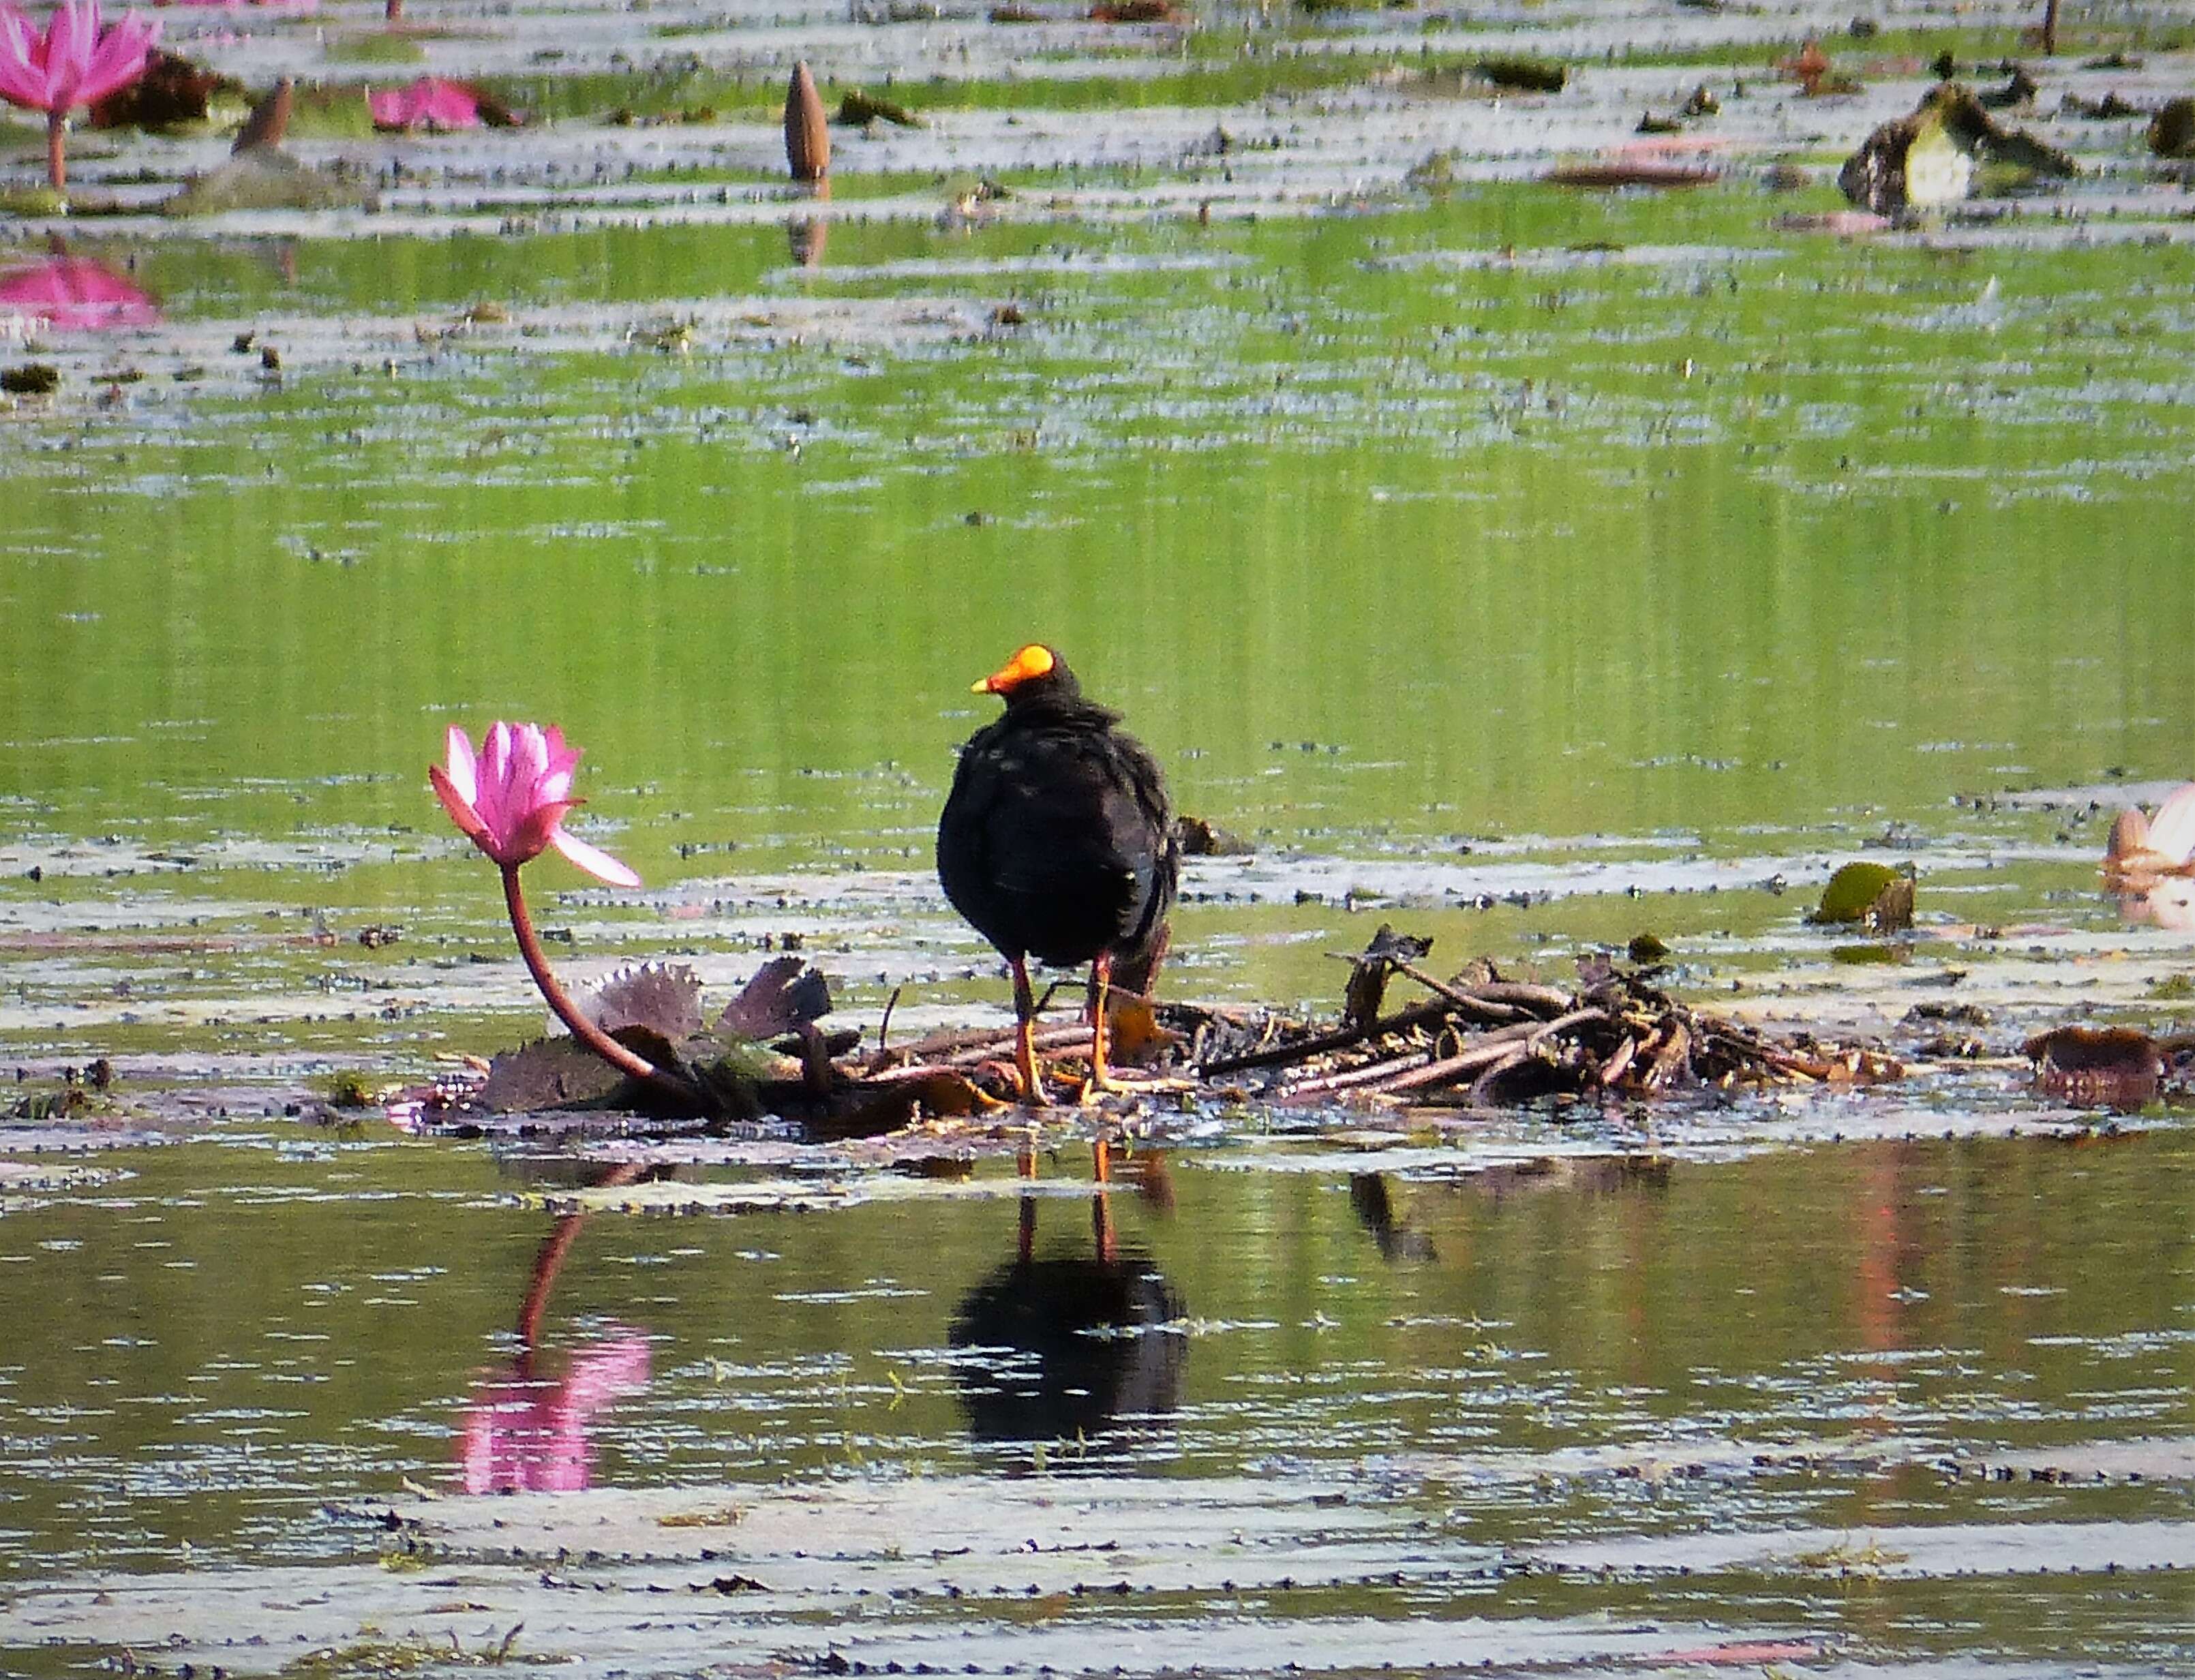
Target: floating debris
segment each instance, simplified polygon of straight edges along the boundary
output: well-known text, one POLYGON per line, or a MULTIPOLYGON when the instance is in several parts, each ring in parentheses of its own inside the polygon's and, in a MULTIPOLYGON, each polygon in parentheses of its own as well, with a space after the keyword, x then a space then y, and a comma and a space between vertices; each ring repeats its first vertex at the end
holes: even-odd
MULTIPOLYGON (((1207 1014, 1197 1026, 1190 1056, 1206 1086, 1232 1080, 1246 1096, 1287 1104, 1380 1099, 1430 1105, 1501 1106, 1549 1096, 1645 1097, 1754 1085, 1873 1082, 1902 1076, 1902 1065, 1875 1046, 1828 1044, 1806 1035, 1783 1043, 1743 1024, 1679 1003, 1637 970, 1623 970, 1599 958, 1583 963, 1577 988, 1507 980, 1484 959, 1449 981, 1437 979, 1398 955, 1383 955, 1386 964, 1432 992, 1434 998, 1368 1021, 1328 1029, 1276 1016, 1207 1014)), ((1162 1008, 1160 1017, 1178 1029, 1186 1017, 1162 1008)), ((1368 957, 1394 935, 1383 928, 1368 957)))
POLYGON ((285 136, 292 111, 294 79, 282 77, 273 91, 251 110, 232 146, 233 155, 254 148, 279 146, 285 136))
POLYGON ((51 395, 60 385, 60 370, 51 363, 25 363, 0 371, 0 393, 14 395, 51 395))
POLYGON ((1811 97, 1855 94, 1864 90, 1856 78, 1838 72, 1816 38, 1808 37, 1796 55, 1777 60, 1775 67, 1798 83, 1803 96, 1811 97))
POLYGON ((1171 23, 1179 20, 1181 14, 1172 0, 1099 0, 1090 8, 1088 15, 1092 21, 1110 24, 1146 24, 1171 23))
POLYGON ((91 125, 97 129, 136 128, 148 129, 167 129, 206 121, 216 97, 241 102, 249 96, 244 83, 202 67, 184 56, 156 49, 150 55, 142 78, 95 102, 90 108, 91 125))
POLYGON ((1455 152, 1450 149, 1432 152, 1405 172, 1403 183, 1407 189, 1426 193, 1435 198, 1443 198, 1453 192, 1456 187, 1455 152))
POLYGON ((1985 108, 1994 110, 2025 107, 2031 106, 2040 86, 2022 66, 2014 65, 2006 84, 2002 89, 1986 90, 1978 95, 1978 102, 1985 108))
POLYGON ((1545 177, 1552 184, 1581 188, 1612 189, 1629 187, 1679 188, 1712 184, 1720 179, 1722 171, 1719 164, 1675 156, 1645 143, 1621 148, 1600 161, 1560 165, 1545 177))
POLYGON ((1932 89, 1911 114, 1877 127, 1841 169, 1837 183, 1852 204, 1885 216, 1955 202, 1968 195, 1978 167, 1984 163, 2005 164, 2042 175, 2069 177, 2079 173, 2072 158, 2019 130, 2000 127, 1967 88, 1946 82, 1932 89))
POLYGON ((1182 856, 1246 856, 1254 854, 1254 847, 1244 838, 1201 817, 1184 814, 1175 818, 1174 832, 1176 843, 1182 856))
POLYGON ((2090 121, 2108 121, 2144 118, 2151 114, 2147 108, 2127 101, 2114 89, 2106 92, 2100 100, 2086 101, 2073 94, 2068 94, 2061 104, 2060 114, 2090 121))
POLYGON ((2175 158, 2195 156, 2195 98, 2182 96, 2169 101, 2153 115, 2146 132, 2146 142, 2152 153, 2163 158, 2175 158))
POLYGON ((925 126, 924 118, 901 104, 867 94, 857 88, 844 94, 834 120, 841 125, 862 126, 879 120, 905 128, 918 129, 925 126))

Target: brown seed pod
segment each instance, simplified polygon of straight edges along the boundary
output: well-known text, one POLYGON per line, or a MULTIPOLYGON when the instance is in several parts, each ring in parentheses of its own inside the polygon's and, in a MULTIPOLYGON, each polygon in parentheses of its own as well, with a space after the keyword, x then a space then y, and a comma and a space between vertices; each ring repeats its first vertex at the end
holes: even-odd
POLYGON ((812 76, 804 60, 796 64, 789 83, 784 114, 784 123, 787 159, 792 178, 798 181, 819 181, 828 175, 831 148, 824 109, 812 76))
POLYGON ((232 147, 233 153, 240 153, 252 147, 279 146, 285 135, 293 103, 293 81, 286 76, 279 80, 272 92, 254 106, 232 147))

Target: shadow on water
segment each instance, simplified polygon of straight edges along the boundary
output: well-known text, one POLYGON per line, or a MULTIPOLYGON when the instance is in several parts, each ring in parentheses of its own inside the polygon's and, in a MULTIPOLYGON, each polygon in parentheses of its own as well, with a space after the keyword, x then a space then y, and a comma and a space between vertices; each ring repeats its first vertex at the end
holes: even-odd
MULTIPOLYGON (((971 1355, 959 1369, 959 1397, 972 1437, 982 1441, 1080 1441, 1095 1446, 1094 1464, 1123 1458, 1132 1441, 1177 1409, 1188 1344, 1177 1327, 1184 1313, 1179 1298, 1149 1254, 1121 1243, 1113 1221, 1109 1158, 1101 1143, 1091 1205, 1092 1251, 1036 1255, 1039 1198, 1025 1194, 1019 1201, 1017 1254, 962 1298, 948 1331, 948 1344, 971 1355)), ((1132 1158, 1126 1168, 1147 1205, 1170 1211, 1172 1194, 1163 1156, 1149 1153, 1132 1158)), ((1025 1154, 1021 1164, 1023 1177, 1034 1177, 1034 1159, 1025 1154)))

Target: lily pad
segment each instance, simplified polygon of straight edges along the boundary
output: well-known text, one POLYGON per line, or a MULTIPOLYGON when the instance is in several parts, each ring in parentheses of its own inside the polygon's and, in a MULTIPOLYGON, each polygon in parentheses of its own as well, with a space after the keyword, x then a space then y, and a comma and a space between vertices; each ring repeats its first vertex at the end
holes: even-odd
POLYGON ((625 1027, 644 1027, 676 1043, 701 1031, 701 981, 688 965, 650 963, 620 970, 608 978, 582 1001, 582 1008, 593 1023, 611 1034, 625 1027))
POLYGON ((1807 919, 1817 925, 1863 924, 1877 933, 1898 930, 1912 925, 1915 878, 1879 863, 1856 860, 1838 869, 1826 886, 1819 904, 1807 919))
POLYGON ((797 957, 781 956, 765 963, 721 1014, 717 1023, 717 1032, 754 1041, 766 1041, 816 1021, 830 1011, 832 1002, 827 977, 797 957))

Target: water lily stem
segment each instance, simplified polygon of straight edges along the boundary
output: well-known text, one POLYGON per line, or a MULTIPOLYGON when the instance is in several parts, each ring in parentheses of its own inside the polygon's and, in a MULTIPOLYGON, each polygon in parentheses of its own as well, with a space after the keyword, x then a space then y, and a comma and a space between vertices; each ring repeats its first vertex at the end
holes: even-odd
POLYGON ((49 173, 51 186, 56 193, 66 192, 66 139, 67 116, 66 108, 49 112, 47 128, 49 173))
POLYGON ((516 865, 501 866, 509 918, 522 957, 533 980, 551 1009, 584 1045, 628 1077, 653 1085, 698 1111, 707 1106, 701 1092, 688 1080, 659 1067, 615 1041, 585 1015, 550 971, 524 900, 516 865))

